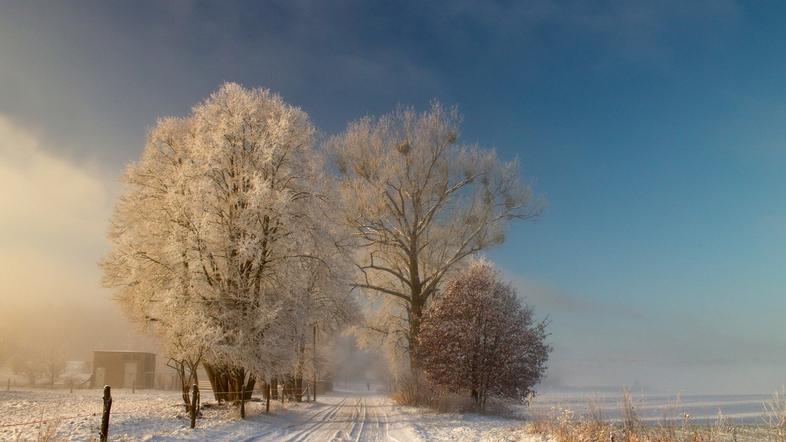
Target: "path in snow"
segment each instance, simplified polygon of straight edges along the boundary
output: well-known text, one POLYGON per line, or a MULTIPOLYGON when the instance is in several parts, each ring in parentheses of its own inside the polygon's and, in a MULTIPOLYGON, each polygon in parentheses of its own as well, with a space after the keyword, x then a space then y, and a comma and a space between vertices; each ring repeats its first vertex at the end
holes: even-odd
POLYGON ((250 435, 243 440, 254 441, 304 442, 309 441, 390 441, 397 442, 420 441, 508 441, 536 442, 548 439, 526 433, 522 421, 470 414, 435 413, 421 408, 403 407, 396 404, 387 396, 354 392, 336 392, 319 398, 319 402, 307 411, 301 410, 296 414, 301 418, 288 425, 250 435))
POLYGON ((291 442, 324 441, 412 441, 421 440, 413 425, 396 410, 396 406, 387 397, 374 394, 349 393, 323 395, 319 400, 320 405, 309 411, 302 413, 302 418, 283 428, 263 431, 258 434, 249 435, 245 441, 273 440, 291 442))

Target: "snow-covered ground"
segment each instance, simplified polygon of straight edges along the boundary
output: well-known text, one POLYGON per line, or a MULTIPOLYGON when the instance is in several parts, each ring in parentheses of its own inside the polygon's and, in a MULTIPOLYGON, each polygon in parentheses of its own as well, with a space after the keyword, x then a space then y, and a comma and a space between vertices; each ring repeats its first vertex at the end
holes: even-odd
MULTIPOLYGON (((319 401, 282 405, 275 401, 270 414, 263 413, 264 404, 260 402, 248 403, 248 419, 240 420, 234 407, 207 407, 195 430, 189 429, 187 417, 175 391, 114 391, 110 435, 111 440, 202 440, 279 441, 429 441, 433 440, 538 441, 543 440, 526 432, 522 421, 485 416, 436 413, 417 408, 397 406, 385 395, 356 392, 337 392, 319 397, 319 401)), ((59 391, 53 390, 0 392, 0 440, 39 439, 47 435, 56 440, 88 440, 97 437, 102 404, 100 390, 59 391)))
MULTIPOLYGON (((270 414, 265 414, 263 402, 249 402, 247 420, 239 420, 236 408, 229 406, 206 406, 195 430, 188 429, 189 423, 178 393, 170 391, 147 390, 143 391, 115 390, 113 400, 110 434, 112 440, 179 440, 364 441, 388 440, 399 441, 487 440, 538 441, 542 439, 525 432, 525 421, 488 416, 437 413, 418 408, 397 406, 384 394, 354 391, 337 392, 320 396, 318 402, 288 403, 273 402, 270 414)), ((34 390, 0 391, 0 440, 32 440, 49 438, 56 440, 91 440, 98 435, 102 407, 101 390, 34 390)), ((695 424, 716 420, 719 411, 733 424, 762 424, 763 404, 770 397, 766 395, 683 396, 677 402, 675 396, 634 394, 635 409, 643 421, 655 423, 667 412, 680 419, 687 412, 695 424)), ((619 416, 620 394, 591 394, 571 392, 551 392, 537 397, 533 412, 545 414, 566 408, 573 409, 577 418, 586 412, 588 402, 593 401, 607 419, 613 420, 619 416)))

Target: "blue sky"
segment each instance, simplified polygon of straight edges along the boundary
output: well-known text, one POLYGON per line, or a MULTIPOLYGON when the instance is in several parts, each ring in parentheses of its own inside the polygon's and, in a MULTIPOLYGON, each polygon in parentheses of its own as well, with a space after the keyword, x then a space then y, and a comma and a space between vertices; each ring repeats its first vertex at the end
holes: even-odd
MULTIPOLYGON (((271 88, 305 110, 324 133, 335 133, 353 118, 390 111, 398 102, 423 107, 433 98, 459 106, 465 118, 463 140, 497 148, 502 157, 521 159, 523 175, 549 203, 540 220, 513 225, 505 245, 489 253, 542 315, 551 317, 554 347, 550 382, 572 385, 619 385, 637 382, 670 391, 767 392, 786 382, 785 284, 786 240, 786 95, 786 5, 780 2, 566 1, 535 0, 528 2, 265 2, 1 2, 0 7, 0 115, 15 132, 33 136, 41 155, 50 155, 112 188, 124 164, 139 156, 146 131, 160 115, 181 115, 225 81, 271 88)), ((93 267, 102 246, 94 244, 83 260, 93 267)))

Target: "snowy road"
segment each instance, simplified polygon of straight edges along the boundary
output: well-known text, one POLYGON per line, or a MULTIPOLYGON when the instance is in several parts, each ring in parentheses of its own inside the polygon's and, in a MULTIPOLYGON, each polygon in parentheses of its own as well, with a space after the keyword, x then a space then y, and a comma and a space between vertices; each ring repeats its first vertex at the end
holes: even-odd
POLYGON ((245 441, 272 440, 291 442, 324 441, 412 441, 422 439, 407 419, 402 419, 402 415, 394 410, 395 406, 387 397, 375 395, 348 394, 344 395, 330 395, 319 399, 320 406, 309 412, 303 414, 300 421, 277 430, 267 431, 248 437, 245 441))
POLYGON ((546 439, 526 433, 521 421, 469 414, 440 414, 417 408, 400 406, 384 395, 347 392, 337 392, 320 398, 318 403, 310 411, 299 413, 300 419, 288 425, 247 437, 246 441, 269 441, 294 442, 317 441, 389 441, 398 442, 421 441, 516 441, 536 442, 546 439))

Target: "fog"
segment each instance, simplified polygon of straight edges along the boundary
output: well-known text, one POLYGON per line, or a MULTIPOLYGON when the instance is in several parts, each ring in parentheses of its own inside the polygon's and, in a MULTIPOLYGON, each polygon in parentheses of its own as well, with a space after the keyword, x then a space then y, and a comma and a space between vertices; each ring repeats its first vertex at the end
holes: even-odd
POLYGON ((364 388, 367 383, 373 385, 380 390, 387 387, 391 381, 391 374, 388 367, 388 361, 385 355, 380 349, 372 347, 360 348, 357 344, 356 339, 351 336, 339 336, 332 345, 330 352, 330 370, 336 387, 364 388))
POLYGON ((78 164, 55 156, 41 149, 38 140, 28 131, 6 117, 0 116, 0 185, 4 190, 0 202, 0 346, 4 360, 18 354, 57 353, 66 359, 89 360, 93 349, 154 349, 155 345, 126 320, 112 300, 109 291, 101 288, 101 277, 97 264, 107 247, 104 238, 115 192, 111 179, 92 164, 78 164))

